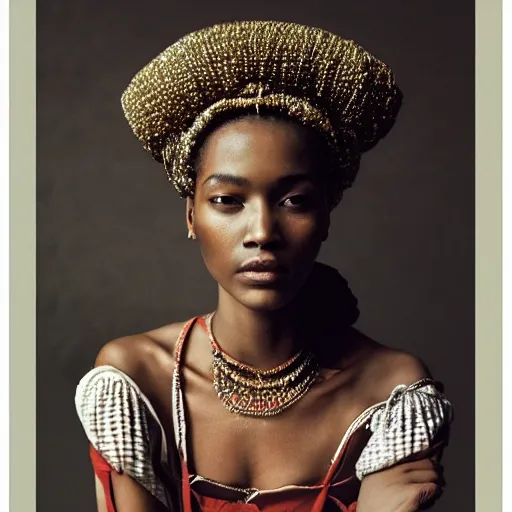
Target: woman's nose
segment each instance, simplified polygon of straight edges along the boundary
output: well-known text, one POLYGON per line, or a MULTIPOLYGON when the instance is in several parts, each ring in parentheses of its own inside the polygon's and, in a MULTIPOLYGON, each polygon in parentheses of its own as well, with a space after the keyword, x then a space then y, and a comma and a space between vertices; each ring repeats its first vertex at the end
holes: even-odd
POLYGON ((250 213, 248 220, 247 229, 244 238, 244 246, 248 247, 253 246, 257 246, 261 247, 280 242, 280 236, 278 223, 275 215, 271 208, 265 206, 261 206, 250 213))

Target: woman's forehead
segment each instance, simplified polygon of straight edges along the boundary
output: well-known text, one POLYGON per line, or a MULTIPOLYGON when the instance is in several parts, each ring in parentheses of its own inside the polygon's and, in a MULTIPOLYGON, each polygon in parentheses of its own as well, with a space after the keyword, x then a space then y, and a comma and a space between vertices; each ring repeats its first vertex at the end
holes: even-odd
POLYGON ((201 163, 203 179, 207 179, 209 174, 216 173, 221 169, 225 172, 248 174, 265 168, 267 172, 278 175, 297 171, 308 172, 310 165, 307 156, 309 152, 308 141, 305 128, 297 124, 279 120, 270 120, 263 118, 248 118, 230 122, 216 129, 207 139, 201 151, 201 163))

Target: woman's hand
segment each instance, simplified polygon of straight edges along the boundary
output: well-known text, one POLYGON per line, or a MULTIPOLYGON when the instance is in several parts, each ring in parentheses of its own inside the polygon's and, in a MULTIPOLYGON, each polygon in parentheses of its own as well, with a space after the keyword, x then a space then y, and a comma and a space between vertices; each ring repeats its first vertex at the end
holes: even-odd
POLYGON ((363 479, 357 503, 357 512, 415 512, 426 506, 430 506, 441 494, 444 484, 441 467, 431 459, 427 458, 416 461, 404 463, 382 471, 369 475, 363 479))

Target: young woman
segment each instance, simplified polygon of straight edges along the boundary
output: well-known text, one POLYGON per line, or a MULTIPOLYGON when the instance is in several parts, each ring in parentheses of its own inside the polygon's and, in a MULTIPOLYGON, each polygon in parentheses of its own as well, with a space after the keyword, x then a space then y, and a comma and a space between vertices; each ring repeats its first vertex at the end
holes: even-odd
POLYGON ((197 241, 209 272, 218 284, 218 305, 213 313, 106 343, 97 358, 95 367, 80 381, 76 396, 77 410, 90 443, 90 453, 95 472, 99 511, 115 512, 178 511, 317 511, 410 512, 434 501, 444 487, 439 460, 451 419, 451 406, 422 363, 409 354, 387 348, 351 328, 358 312, 345 284, 337 272, 314 262, 329 233, 329 215, 356 174, 361 154, 375 145, 391 129, 402 99, 389 68, 354 43, 318 29, 278 22, 240 22, 220 25, 191 34, 165 50, 135 77, 122 98, 126 117, 146 149, 164 165, 170 179, 185 200, 189 238, 197 241))

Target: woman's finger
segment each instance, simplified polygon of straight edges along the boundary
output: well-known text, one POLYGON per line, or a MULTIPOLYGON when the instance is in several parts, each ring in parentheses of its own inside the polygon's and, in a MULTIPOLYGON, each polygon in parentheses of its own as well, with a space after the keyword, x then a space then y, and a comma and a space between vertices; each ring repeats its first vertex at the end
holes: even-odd
POLYGON ((423 484, 417 484, 417 490, 416 488, 417 496, 417 507, 423 506, 424 508, 427 504, 431 504, 434 500, 438 498, 442 492, 442 487, 437 485, 433 483, 427 483, 423 484))
POLYGON ((420 469, 416 470, 407 472, 405 475, 407 483, 414 484, 423 484, 434 483, 439 485, 443 485, 444 477, 442 473, 437 471, 434 469, 420 469))
POLYGON ((419 470, 423 470, 432 469, 436 466, 436 462, 428 458, 424 458, 426 459, 421 459, 416 461, 403 463, 398 466, 406 473, 413 471, 419 470))
POLYGON ((418 510, 426 510, 433 506, 435 502, 439 499, 444 491, 444 486, 437 486, 436 490, 435 491, 431 496, 427 497, 419 498, 424 500, 418 504, 418 510))

